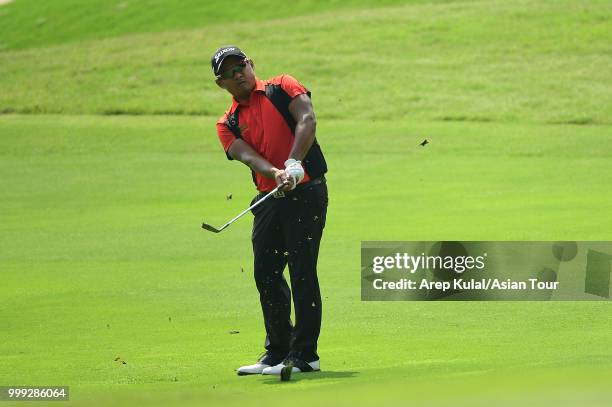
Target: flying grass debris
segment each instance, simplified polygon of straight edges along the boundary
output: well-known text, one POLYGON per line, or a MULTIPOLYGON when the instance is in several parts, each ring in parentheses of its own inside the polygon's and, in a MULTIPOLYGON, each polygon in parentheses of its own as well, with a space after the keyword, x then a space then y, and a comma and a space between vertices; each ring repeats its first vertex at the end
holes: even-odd
POLYGON ((114 361, 119 362, 122 364, 126 364, 128 363, 124 360, 120 358, 122 357, 118 356, 114 359, 114 361))

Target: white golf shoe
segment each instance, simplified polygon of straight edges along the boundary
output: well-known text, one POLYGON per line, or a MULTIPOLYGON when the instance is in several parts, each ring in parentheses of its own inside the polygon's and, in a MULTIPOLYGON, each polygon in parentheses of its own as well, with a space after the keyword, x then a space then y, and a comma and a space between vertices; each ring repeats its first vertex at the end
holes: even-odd
POLYGON ((240 375, 261 374, 265 369, 270 367, 270 365, 258 362, 256 364, 239 367, 237 370, 237 374, 240 375))
POLYGON ((255 364, 240 367, 236 370, 238 375, 242 375, 261 374, 264 369, 271 367, 275 364, 278 359, 275 360, 266 353, 264 353, 255 364))
POLYGON ((267 375, 280 375, 283 368, 290 364, 292 365, 291 373, 309 372, 320 371, 320 361, 318 360, 310 362, 306 362, 300 359, 296 358, 287 358, 282 362, 276 365, 269 367, 263 368, 262 374, 267 375))

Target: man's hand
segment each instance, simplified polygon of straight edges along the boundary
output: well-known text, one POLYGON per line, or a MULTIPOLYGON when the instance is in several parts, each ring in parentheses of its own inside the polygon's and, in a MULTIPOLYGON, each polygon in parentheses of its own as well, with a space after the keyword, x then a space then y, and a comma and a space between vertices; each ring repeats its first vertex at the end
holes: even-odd
POLYGON ((302 166, 300 161, 293 159, 288 159, 285 163, 285 173, 287 177, 291 182, 292 186, 291 189, 294 189, 297 185, 304 177, 304 170, 302 166))
POLYGON ((277 186, 283 184, 286 185, 279 190, 283 191, 288 191, 292 189, 293 189, 294 185, 292 184, 292 180, 288 177, 285 170, 281 170, 276 168, 273 168, 272 170, 274 174, 274 178, 276 182, 277 186))

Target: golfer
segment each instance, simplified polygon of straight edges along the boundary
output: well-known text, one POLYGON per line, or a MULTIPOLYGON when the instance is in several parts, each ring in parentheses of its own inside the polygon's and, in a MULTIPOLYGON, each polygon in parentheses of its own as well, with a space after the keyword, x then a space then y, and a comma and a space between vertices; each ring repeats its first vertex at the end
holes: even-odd
POLYGON ((309 91, 293 77, 285 74, 265 80, 257 79, 254 70, 254 63, 236 46, 220 47, 213 55, 211 62, 217 85, 233 95, 231 106, 216 124, 218 136, 228 158, 242 162, 251 169, 253 182, 260 193, 253 198, 252 204, 279 185, 286 184, 281 190, 253 210, 252 244, 254 255, 254 276, 260 299, 266 333, 265 352, 255 364, 237 368, 238 374, 279 374, 284 366, 293 364, 292 373, 319 371, 320 367, 317 345, 321 324, 322 306, 317 273, 317 262, 320 242, 325 224, 328 199, 326 180, 327 165, 315 135, 316 122, 309 91), (292 296, 295 313, 295 326, 290 320, 292 296), (289 266, 290 288, 282 273, 289 266))

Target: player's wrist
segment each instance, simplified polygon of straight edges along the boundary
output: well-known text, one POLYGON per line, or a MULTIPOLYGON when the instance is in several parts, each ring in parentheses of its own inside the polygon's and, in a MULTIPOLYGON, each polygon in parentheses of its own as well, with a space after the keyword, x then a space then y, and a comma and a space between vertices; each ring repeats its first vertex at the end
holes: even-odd
POLYGON ((271 167, 262 174, 268 178, 276 179, 280 174, 282 174, 283 170, 280 169, 275 167, 271 167))

